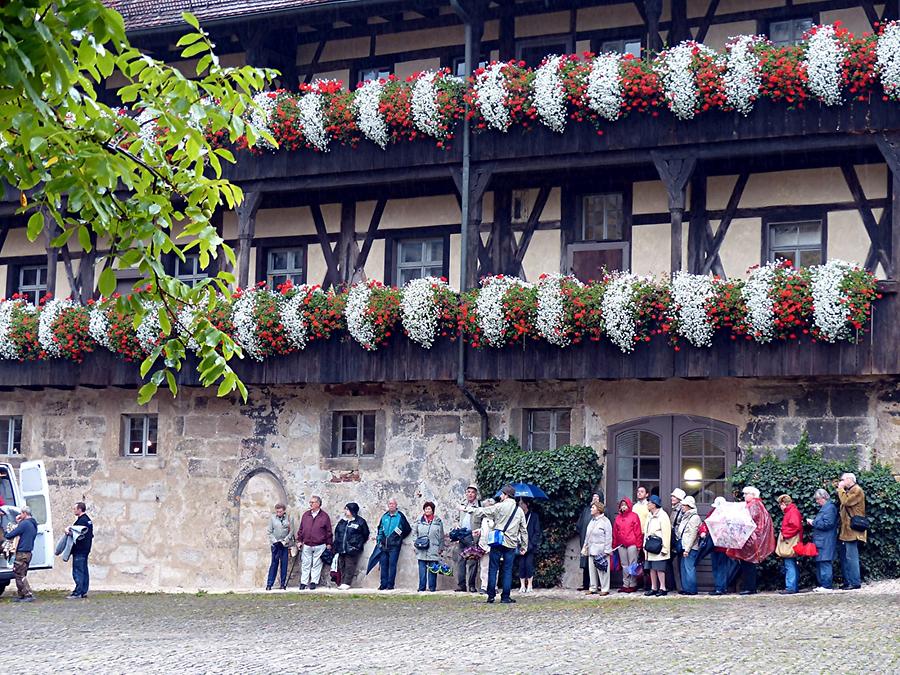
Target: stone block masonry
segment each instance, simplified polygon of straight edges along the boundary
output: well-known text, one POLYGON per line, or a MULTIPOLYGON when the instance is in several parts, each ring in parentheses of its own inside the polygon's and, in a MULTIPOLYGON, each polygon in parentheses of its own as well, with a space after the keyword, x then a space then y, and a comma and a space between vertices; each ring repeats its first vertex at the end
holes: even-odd
MULTIPOLYGON (((346 502, 358 502, 373 531, 389 497, 395 496, 410 519, 418 518, 423 501, 433 500, 448 532, 457 522, 456 506, 474 475, 475 452, 480 442, 480 419, 456 387, 444 382, 345 386, 286 386, 252 389, 246 405, 235 398, 219 399, 202 390, 183 388, 176 399, 161 396, 145 408, 138 406, 134 389, 14 390, 0 392, 0 414, 23 416, 22 455, 8 459, 16 466, 26 459, 44 459, 51 484, 55 536, 70 522, 72 503, 86 500, 97 529, 92 564, 97 585, 140 590, 175 587, 228 589, 252 579, 269 558, 264 528, 269 503, 284 498, 297 518, 313 493, 323 496, 324 507, 336 522, 346 502), (122 457, 122 415, 156 414, 158 422, 157 455, 145 457, 122 457), (335 442, 336 413, 375 413, 375 455, 341 454, 356 436, 348 429, 345 446, 335 442)), ((829 457, 858 453, 863 464, 875 459, 891 464, 900 474, 900 383, 893 378, 836 381, 704 380, 473 383, 471 387, 488 408, 491 435, 522 437, 529 409, 571 408, 570 442, 591 445, 604 462, 609 448, 609 427, 636 418, 679 415, 708 417, 734 427, 741 451, 786 450, 806 431, 829 457)), ((407 588, 415 585, 416 571, 411 539, 401 557, 399 584, 407 588)), ((70 567, 57 561, 56 570, 35 575, 34 585, 70 583, 70 567)), ((566 579, 581 582, 573 555, 566 579)), ((377 585, 377 574, 357 579, 356 585, 377 585)), ((441 577, 442 588, 451 588, 453 580, 441 577)), ((450 563, 455 549, 448 547, 444 560, 450 563)))

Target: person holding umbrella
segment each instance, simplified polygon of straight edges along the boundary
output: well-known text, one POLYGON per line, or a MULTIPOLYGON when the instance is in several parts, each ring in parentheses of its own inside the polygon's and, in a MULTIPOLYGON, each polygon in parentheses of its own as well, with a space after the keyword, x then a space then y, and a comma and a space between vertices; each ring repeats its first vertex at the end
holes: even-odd
POLYGON ((760 497, 760 491, 752 486, 746 486, 742 493, 744 497, 746 508, 754 524, 754 528, 741 548, 729 548, 727 552, 728 556, 740 561, 740 569, 742 589, 739 595, 751 595, 757 593, 757 577, 758 567, 761 562, 775 551, 776 544, 772 519, 760 497))
POLYGON ((536 554, 542 542, 542 530, 539 514, 531 509, 530 499, 519 498, 519 506, 525 515, 526 527, 528 538, 528 546, 526 552, 518 557, 519 565, 520 593, 533 592, 533 579, 535 572, 535 562, 536 554))
MULTIPOLYGON (((734 561, 726 555, 727 548, 720 546, 714 546, 711 552, 711 561, 715 590, 710 592, 709 595, 717 596, 727 594, 728 583, 734 568, 734 561)), ((707 516, 707 521, 715 513, 716 509, 727 503, 724 497, 719 496, 715 498, 712 509, 707 516)), ((700 528, 700 537, 705 540, 708 537, 712 539, 707 522, 704 522, 700 528)))

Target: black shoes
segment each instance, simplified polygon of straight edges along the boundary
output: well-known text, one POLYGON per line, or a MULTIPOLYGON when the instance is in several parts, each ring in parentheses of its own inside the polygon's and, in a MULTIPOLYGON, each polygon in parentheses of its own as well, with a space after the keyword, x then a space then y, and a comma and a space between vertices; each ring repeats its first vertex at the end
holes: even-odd
POLYGON ((757 591, 753 590, 743 590, 738 594, 742 596, 747 596, 757 594, 757 591))
POLYGON ((454 592, 461 593, 467 592, 467 590, 466 588, 462 588, 456 587, 458 588, 454 589, 454 592))
POLYGON ((658 597, 664 597, 668 595, 668 591, 666 590, 659 590, 661 591, 657 591, 655 595, 658 597))
POLYGON ((501 604, 515 604, 517 600, 510 598, 501 598, 501 604))
POLYGON ((494 597, 488 597, 486 601, 487 604, 493 604, 495 601, 494 597))
POLYGON ((299 589, 300 591, 305 590, 307 589, 307 585, 305 584, 300 584, 299 589))
POLYGON ((266 591, 270 591, 272 590, 272 586, 271 585, 267 585, 265 588, 266 591))
POLYGON ((721 596, 725 595, 725 593, 720 591, 712 591, 707 594, 710 596, 721 596))
POLYGON ((655 596, 657 593, 657 591, 652 589, 644 592, 643 596, 648 597, 655 596))
POLYGON ((317 588, 317 584, 313 583, 310 583, 309 586, 309 590, 314 590, 317 588))

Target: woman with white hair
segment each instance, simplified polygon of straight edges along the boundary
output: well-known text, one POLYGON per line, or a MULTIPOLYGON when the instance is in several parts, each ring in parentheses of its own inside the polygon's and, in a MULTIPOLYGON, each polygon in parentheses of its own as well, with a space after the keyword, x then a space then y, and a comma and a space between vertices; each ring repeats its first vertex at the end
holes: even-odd
POLYGON ((757 577, 758 565, 766 558, 774 552, 776 544, 772 519, 761 499, 759 490, 752 486, 746 486, 743 490, 744 500, 749 513, 756 527, 741 549, 728 549, 727 555, 740 562, 741 581, 742 589, 740 595, 751 595, 757 593, 757 577))
POLYGON ((814 494, 814 499, 820 510, 814 519, 807 519, 807 523, 813 528, 812 539, 817 548, 816 563, 816 573, 818 585, 815 591, 820 592, 831 592, 833 583, 833 561, 836 555, 837 544, 838 510, 827 491, 819 487, 814 494))

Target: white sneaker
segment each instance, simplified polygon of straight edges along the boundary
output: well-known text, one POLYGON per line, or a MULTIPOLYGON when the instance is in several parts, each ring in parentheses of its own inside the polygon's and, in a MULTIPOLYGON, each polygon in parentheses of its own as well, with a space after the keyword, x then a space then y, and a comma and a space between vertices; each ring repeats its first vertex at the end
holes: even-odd
POLYGON ((818 593, 831 593, 836 592, 832 589, 823 587, 817 587, 813 589, 813 592, 818 593))
POLYGON ((341 584, 339 587, 340 590, 348 590, 350 589, 350 585, 348 584, 341 584))

